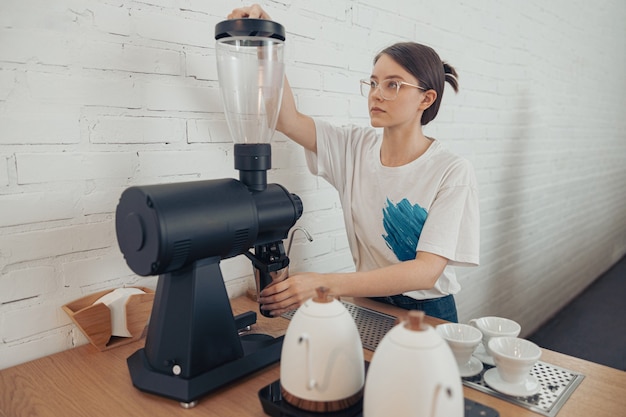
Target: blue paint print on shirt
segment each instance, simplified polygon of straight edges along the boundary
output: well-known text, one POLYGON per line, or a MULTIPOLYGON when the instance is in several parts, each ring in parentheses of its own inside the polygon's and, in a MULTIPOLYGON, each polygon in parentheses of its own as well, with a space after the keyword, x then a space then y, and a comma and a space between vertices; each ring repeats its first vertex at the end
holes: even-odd
POLYGON ((395 206, 388 198, 385 209, 383 207, 383 226, 388 235, 382 235, 388 246, 394 253, 399 260, 403 261, 415 259, 417 245, 424 224, 428 214, 426 210, 417 204, 413 205, 405 198, 395 206))

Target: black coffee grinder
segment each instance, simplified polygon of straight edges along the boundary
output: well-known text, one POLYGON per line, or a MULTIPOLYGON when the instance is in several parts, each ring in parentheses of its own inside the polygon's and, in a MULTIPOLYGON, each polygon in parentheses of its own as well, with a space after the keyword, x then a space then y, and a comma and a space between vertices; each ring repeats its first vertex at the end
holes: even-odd
POLYGON ((274 132, 281 101, 284 75, 283 52, 285 34, 283 26, 271 21, 254 19, 234 19, 218 23, 215 36, 219 78, 227 121, 234 140, 235 168, 239 170, 240 178, 130 187, 122 193, 116 212, 116 228, 118 243, 129 267, 140 276, 159 275, 145 346, 127 359, 133 385, 140 390, 177 400, 185 407, 192 407, 201 396, 279 360, 283 339, 264 335, 240 336, 238 330, 256 321, 256 314, 249 312, 234 318, 219 265, 221 260, 244 254, 252 260, 255 268, 270 277, 271 273, 286 268, 289 262, 284 250, 283 241, 302 214, 302 201, 279 184, 267 184, 267 170, 271 168, 271 138, 274 132))

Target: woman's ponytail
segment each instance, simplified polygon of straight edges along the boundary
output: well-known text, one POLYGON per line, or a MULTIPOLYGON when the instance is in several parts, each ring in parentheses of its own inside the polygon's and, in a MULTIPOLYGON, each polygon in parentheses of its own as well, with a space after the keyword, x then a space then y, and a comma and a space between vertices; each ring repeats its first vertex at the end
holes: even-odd
POLYGON ((445 62, 442 62, 444 70, 445 77, 445 81, 449 83, 452 87, 457 94, 458 92, 458 75, 456 71, 452 66, 445 62))

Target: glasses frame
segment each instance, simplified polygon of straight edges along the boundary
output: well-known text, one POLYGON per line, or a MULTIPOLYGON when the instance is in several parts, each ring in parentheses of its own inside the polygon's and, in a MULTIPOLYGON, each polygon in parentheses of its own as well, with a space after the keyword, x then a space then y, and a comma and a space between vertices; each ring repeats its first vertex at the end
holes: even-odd
POLYGON ((393 101, 398 97, 400 89, 403 85, 406 85, 417 88, 423 91, 427 91, 428 89, 418 85, 391 78, 378 82, 374 80, 360 79, 360 92, 363 97, 368 97, 372 94, 378 89, 383 100, 389 101, 393 101), (393 98, 389 98, 385 97, 383 93, 380 89, 380 85, 388 81, 393 81, 397 83, 395 96, 393 98), (369 90, 366 95, 362 87, 366 86, 369 90), (372 85, 376 85, 373 88, 372 85))

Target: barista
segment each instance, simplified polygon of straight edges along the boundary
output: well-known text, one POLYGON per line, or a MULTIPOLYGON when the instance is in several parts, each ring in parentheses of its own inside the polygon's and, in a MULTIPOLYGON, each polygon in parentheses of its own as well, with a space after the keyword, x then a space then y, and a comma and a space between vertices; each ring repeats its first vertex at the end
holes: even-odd
MULTIPOLYGON (((428 315, 456 322, 457 314, 454 296, 460 289, 454 270, 454 266, 477 266, 479 261, 479 214, 477 185, 473 168, 468 161, 451 153, 442 142, 424 135, 421 127, 434 119, 441 103, 445 81, 458 92, 457 73, 453 67, 441 61, 434 49, 411 41, 389 46, 375 56, 371 75, 361 82, 361 92, 366 98, 372 127, 334 126, 323 120, 314 119, 298 111, 292 91, 286 79, 277 129, 304 148, 309 171, 329 181, 338 191, 343 209, 345 225, 356 272, 342 273, 294 273, 287 279, 263 290, 260 295, 261 308, 276 316, 296 308, 315 295, 315 289, 324 285, 335 296, 368 297, 404 308, 422 310, 428 315)), ((229 18, 271 18, 259 5, 234 9, 229 18)))

